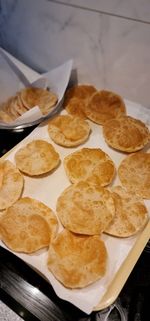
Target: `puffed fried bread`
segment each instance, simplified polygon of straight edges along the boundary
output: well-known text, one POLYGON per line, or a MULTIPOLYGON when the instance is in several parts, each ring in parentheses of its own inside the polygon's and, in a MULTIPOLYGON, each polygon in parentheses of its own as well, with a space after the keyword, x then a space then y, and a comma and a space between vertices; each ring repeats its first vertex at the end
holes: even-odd
POLYGON ((126 152, 134 152, 139 150, 143 148, 150 140, 148 127, 141 121, 132 117, 128 116, 122 116, 119 118, 110 120, 105 123, 103 127, 103 133, 106 143, 110 146, 118 150, 126 152))
POLYGON ((116 187, 111 188, 112 194, 114 200, 116 212, 114 218, 105 230, 106 233, 117 237, 129 237, 135 234, 143 229, 145 225, 148 221, 148 211, 143 201, 140 197, 135 194, 131 192, 127 192, 123 187, 119 186, 114 186, 116 187))
POLYGON ((86 105, 86 101, 82 100, 84 99, 75 98, 77 97, 70 99, 65 108, 67 112, 73 116, 79 117, 83 119, 86 119, 87 118, 85 112, 86 105))
POLYGON ((122 115, 126 113, 126 109, 125 104, 122 98, 117 94, 113 92, 105 90, 101 90, 94 93, 89 100, 86 106, 85 112, 87 117, 88 118, 92 121, 98 124, 103 125, 104 125, 106 121, 111 119, 114 118, 120 117, 122 115))
POLYGON ((104 188, 99 186, 90 184, 86 181, 81 181, 66 188, 57 199, 56 210, 58 216, 63 226, 67 229, 75 233, 90 235, 98 234, 102 233, 107 226, 113 218, 115 214, 114 202, 110 192, 104 188))
POLYGON ((8 160, 4 160, 6 161, 0 161, 0 210, 3 210, 10 206, 18 200, 21 196, 23 190, 24 184, 24 180, 23 176, 13 163, 8 160))
POLYGON ((58 222, 57 218, 55 214, 50 207, 49 207, 42 202, 37 200, 30 197, 22 197, 17 201, 8 209, 7 213, 11 213, 11 215, 15 215, 15 213, 18 213, 20 216, 25 213, 27 215, 34 215, 34 214, 42 216, 47 222, 49 226, 49 228, 50 240, 55 237, 56 234, 58 230, 58 222))
POLYGON ((93 92, 94 93, 97 91, 95 87, 93 85, 87 84, 79 84, 81 85, 77 85, 70 87, 72 88, 67 89, 67 90, 64 97, 64 106, 68 106, 66 105, 74 98, 76 98, 80 100, 85 100, 90 99, 88 98, 92 96, 93 92))
POLYGON ((67 155, 64 159, 64 167, 67 175, 69 179, 72 183, 76 183, 79 181, 87 179, 91 184, 92 182, 103 186, 105 186, 111 183, 114 177, 115 173, 115 166, 113 162, 109 156, 102 150, 99 148, 83 148, 71 154, 67 155))
POLYGON ((97 236, 90 236, 80 235, 74 234, 64 229, 62 232, 58 234, 54 241, 50 244, 47 264, 49 269, 54 275, 65 287, 72 288, 81 288, 85 287, 94 282, 100 279, 105 275, 107 266, 107 258, 108 256, 106 247, 103 241, 97 236))
POLYGON ((58 98, 56 94, 51 91, 45 90, 47 89, 33 87, 29 87, 21 90, 20 94, 20 98, 23 103, 24 107, 25 105, 27 109, 29 109, 37 105, 38 105, 41 111, 44 115, 48 113, 52 107, 54 107, 57 102, 58 98))
POLYGON ((47 90, 42 88, 32 87, 26 87, 17 92, 16 94, 10 97, 4 102, 0 104, 0 121, 7 123, 14 121, 23 114, 32 108, 36 106, 37 106, 41 109, 40 110, 43 115, 47 115, 50 111, 56 104, 58 100, 57 94, 51 91, 52 90, 47 90))
POLYGON ((140 151, 129 155, 120 163, 118 170, 118 174, 121 182, 124 187, 130 192, 131 192, 135 193, 141 197, 146 199, 150 199, 150 153, 145 153, 140 151))
POLYGON ((89 123, 85 121, 85 120, 78 117, 74 117, 70 115, 58 115, 53 119, 49 121, 48 126, 48 132, 51 139, 57 144, 66 147, 72 147, 77 146, 83 143, 87 140, 89 136, 91 131, 89 123))
POLYGON ((35 176, 47 173, 53 170, 58 166, 60 162, 60 158, 58 153, 56 151, 52 144, 48 143, 47 141, 41 140, 34 140, 22 147, 16 152, 15 156, 15 160, 17 168, 24 173, 30 176, 35 176))
POLYGON ((47 221, 41 216, 36 214, 32 214, 26 215, 26 213, 16 213, 18 212, 12 213, 10 209, 10 207, 2 217, 0 221, 0 230, 1 240, 5 243, 7 247, 13 251, 17 252, 32 253, 40 249, 48 246, 50 242, 50 238, 49 227, 47 221))

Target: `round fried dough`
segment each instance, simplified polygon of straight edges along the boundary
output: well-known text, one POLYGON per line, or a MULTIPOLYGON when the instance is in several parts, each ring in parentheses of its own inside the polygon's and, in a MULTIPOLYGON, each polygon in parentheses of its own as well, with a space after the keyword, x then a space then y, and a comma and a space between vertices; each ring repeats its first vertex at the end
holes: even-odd
POLYGON ((38 105, 40 109, 43 114, 47 114, 50 110, 57 102, 58 98, 56 94, 52 92, 42 88, 30 87, 23 89, 22 90, 20 93, 20 97, 22 101, 24 106, 26 106, 27 109, 29 109, 37 105, 38 105))
POLYGON ((119 177, 122 184, 127 190, 135 193, 141 197, 146 199, 150 199, 150 153, 138 152, 127 156, 121 163, 118 170, 119 177))
POLYGON ((16 110, 17 104, 17 96, 14 96, 8 101, 9 105, 8 109, 10 113, 14 118, 15 119, 17 119, 20 115, 18 112, 17 108, 16 110))
POLYGON ((149 141, 150 140, 149 135, 149 130, 143 122, 139 120, 129 116, 123 116, 117 119, 113 119, 106 122, 103 128, 103 134, 106 141, 108 145, 118 150, 128 152, 132 152, 137 151, 143 148, 149 141))
POLYGON ((66 107, 69 102, 74 98, 76 98, 80 100, 85 100, 89 99, 92 95, 92 94, 96 92, 96 88, 94 86, 86 84, 81 84, 83 85, 76 85, 68 89, 65 94, 64 101, 64 106, 66 107))
POLYGON ((1 105, 2 110, 0 112, 0 119, 3 121, 7 123, 9 123, 15 120, 20 116, 27 111, 27 107, 26 109, 21 102, 22 101, 18 99, 19 95, 19 91, 15 96, 10 97, 6 102, 1 105))
POLYGON ((64 229, 62 232, 58 234, 55 240, 50 244, 48 256, 48 260, 47 264, 49 269, 54 275, 65 287, 72 288, 81 288, 85 287, 94 282, 100 279, 105 275, 107 264, 107 260, 108 254, 104 242, 97 236, 91 236, 77 235, 70 232, 64 229))
POLYGON ((116 186, 111 189, 113 198, 115 203, 115 205, 116 213, 114 218, 106 229, 105 232, 108 234, 119 237, 129 237, 135 234, 143 229, 148 220, 148 212, 146 206, 145 206, 143 201, 136 195, 134 193, 128 192, 125 190, 120 186, 116 186))
POLYGON ((98 234, 102 233, 107 226, 113 218, 115 214, 115 209, 113 200, 110 192, 102 187, 96 185, 92 185, 85 181, 81 181, 72 185, 65 189, 59 197, 57 201, 56 211, 61 222, 64 227, 69 230, 76 233, 90 235, 98 234))
POLYGON ((88 118, 94 122, 100 124, 100 125, 104 125, 106 121, 110 119, 119 117, 121 115, 126 113, 126 108, 123 100, 120 96, 115 93, 114 93, 110 91, 102 90, 93 94, 89 100, 87 105, 86 106, 85 112, 87 117, 88 118))
POLYGON ((0 121, 1 121, 5 123, 11 123, 13 120, 12 116, 8 114, 5 110, 0 110, 0 121))
POLYGON ((26 213, 22 213, 12 212, 8 210, 5 215, 3 215, 0 221, 0 228, 1 240, 12 250, 18 252, 31 253, 48 246, 50 242, 49 226, 46 220, 42 216, 35 214, 26 215, 26 213))
POLYGON ((33 140, 33 141, 29 143, 25 146, 21 148, 16 152, 15 156, 16 166, 24 173, 30 176, 35 176, 47 173, 51 171, 57 167, 60 161, 59 154, 57 153, 52 145, 46 141, 42 140, 33 140))
POLYGON ((49 226, 50 234, 50 239, 51 239, 55 236, 58 229, 58 221, 55 214, 54 213, 51 208, 50 208, 43 203, 35 199, 28 197, 22 197, 24 198, 20 198, 17 202, 7 209, 7 213, 11 213, 11 215, 15 215, 15 213, 17 213, 21 216, 23 214, 30 215, 34 215, 34 214, 42 216, 47 222, 49 226))
POLYGON ((14 102, 14 108, 16 111, 16 112, 19 116, 18 117, 27 112, 28 110, 22 103, 21 99, 19 99, 19 92, 16 97, 16 100, 14 102))
POLYGON ((7 160, 5 161, 1 161, 0 164, 0 210, 1 210, 5 209, 10 206, 19 199, 22 193, 24 184, 24 180, 23 176, 19 171, 14 165, 14 164, 7 160))
POLYGON ((77 146, 85 142, 88 138, 91 130, 89 124, 85 120, 78 117, 74 117, 70 115, 60 115, 58 116, 57 116, 53 119, 49 121, 48 126, 48 132, 51 139, 57 144, 66 147, 72 147, 77 146))
POLYGON ((106 185, 110 184, 113 179, 115 172, 115 166, 113 162, 109 156, 103 151, 101 149, 95 148, 82 148, 82 149, 69 155, 64 158, 64 165, 66 173, 72 183, 76 183, 79 181, 87 179, 91 184, 92 182, 102 186, 106 186, 106 185))
POLYGON ((15 98, 14 96, 10 97, 3 105, 3 111, 5 111, 10 117, 11 118, 13 119, 11 120, 16 120, 16 119, 18 116, 15 112, 12 107, 13 107, 13 102, 15 98))
POLYGON ((72 98, 67 104, 65 108, 69 114, 73 115, 71 116, 76 116, 82 118, 82 119, 86 119, 87 118, 85 113, 86 103, 83 99, 76 98, 72 98))

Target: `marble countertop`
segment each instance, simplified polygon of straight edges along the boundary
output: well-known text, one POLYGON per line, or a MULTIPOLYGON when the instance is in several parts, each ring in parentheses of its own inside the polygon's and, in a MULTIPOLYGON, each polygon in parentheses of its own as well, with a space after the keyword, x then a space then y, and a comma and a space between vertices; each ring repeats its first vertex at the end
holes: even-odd
POLYGON ((34 69, 38 71, 43 71, 52 69, 70 58, 74 58, 74 68, 77 72, 77 78, 80 83, 92 83, 99 89, 108 89, 116 92, 125 98, 140 103, 145 107, 150 108, 149 90, 150 75, 150 3, 148 0, 139 1, 107 0, 93 1, 77 0, 52 1, 44 0, 19 1, 13 0, 0 1, 0 45, 20 60, 34 69))
POLYGON ((24 320, 13 311, 5 304, 1 301, 0 302, 0 321, 7 321, 11 320, 12 321, 21 321, 24 320))

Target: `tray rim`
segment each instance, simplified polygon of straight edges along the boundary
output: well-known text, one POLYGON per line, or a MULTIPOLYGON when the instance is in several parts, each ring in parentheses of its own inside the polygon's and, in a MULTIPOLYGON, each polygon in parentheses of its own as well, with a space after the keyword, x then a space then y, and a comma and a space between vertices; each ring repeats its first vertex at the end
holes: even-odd
POLYGON ((114 303, 126 282, 129 276, 137 262, 146 245, 150 238, 150 218, 149 220, 142 232, 139 232, 140 234, 135 243, 133 247, 122 264, 108 288, 106 292, 99 302, 93 309, 93 311, 98 311, 106 308, 112 304, 114 303))

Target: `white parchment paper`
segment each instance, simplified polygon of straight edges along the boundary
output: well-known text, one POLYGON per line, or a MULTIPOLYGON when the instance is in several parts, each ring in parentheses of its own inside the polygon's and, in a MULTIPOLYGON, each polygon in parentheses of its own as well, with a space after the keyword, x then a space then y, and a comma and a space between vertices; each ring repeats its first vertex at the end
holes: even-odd
MULTIPOLYGON (((33 122, 40 119, 40 121, 44 120, 46 117, 50 117, 53 112, 57 110, 62 100, 69 81, 72 68, 73 60, 68 61, 53 70, 49 71, 38 76, 36 80, 32 82, 28 79, 22 71, 4 51, 0 47, 0 103, 4 102, 10 97, 16 94, 21 89, 26 87, 30 87, 49 88, 53 92, 57 94, 58 98, 57 104, 54 106, 46 116, 43 116, 38 106, 36 106, 19 117, 14 121, 5 125, 11 126, 24 124, 33 122)), ((0 121, 0 124, 4 124, 4 122, 0 121)))
MULTIPOLYGON (((100 280, 85 288, 72 290, 66 288, 59 282, 55 278, 47 268, 47 251, 43 251, 32 255, 20 254, 14 253, 18 256, 42 273, 51 284, 59 297, 70 302, 88 314, 90 314, 94 307, 98 304, 110 285, 127 256, 129 254, 140 234, 133 237, 122 239, 113 237, 103 234, 102 238, 105 242, 108 253, 108 265, 106 275, 100 280)), ((60 154, 61 162, 60 166, 52 173, 42 178, 33 178, 25 176, 25 188, 22 196, 29 196, 41 201, 47 205, 56 212, 56 205, 57 199, 61 192, 70 184, 65 172, 63 165, 63 158, 70 153, 83 147, 95 147, 103 149, 111 157, 115 164, 117 169, 122 159, 127 156, 123 153, 120 153, 112 149, 106 144, 102 134, 102 127, 89 121, 91 128, 91 134, 88 141, 84 144, 76 148, 66 148, 59 146, 52 142, 48 134, 47 125, 46 123, 40 125, 14 149, 10 153, 6 158, 15 163, 14 160, 14 156, 17 150, 22 146, 35 139, 43 139, 53 144, 56 150, 60 154)), ((127 113, 146 122, 150 126, 150 110, 147 109, 137 104, 126 100, 127 113)), ((145 201, 146 205, 150 214, 150 201, 145 201)), ((113 184, 115 185, 120 184, 119 179, 117 176, 113 184)), ((0 241, 1 246, 5 247, 5 245, 0 241)), ((122 287, 124 284, 122 279, 122 281, 122 287)))

